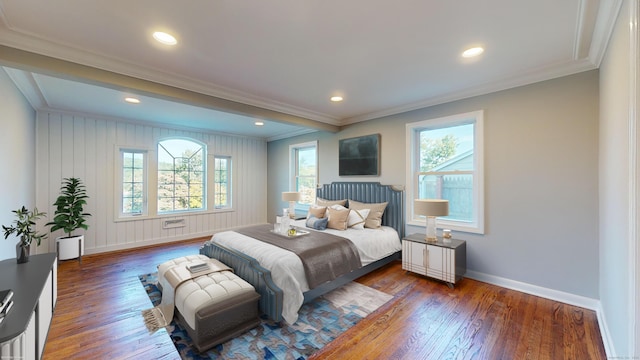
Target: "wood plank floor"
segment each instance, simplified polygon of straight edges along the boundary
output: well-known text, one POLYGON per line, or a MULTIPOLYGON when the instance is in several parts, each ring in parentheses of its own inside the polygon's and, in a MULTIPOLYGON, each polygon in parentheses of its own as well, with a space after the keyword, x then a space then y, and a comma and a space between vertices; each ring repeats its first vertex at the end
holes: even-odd
MULTIPOLYGON (((390 302, 343 334, 315 355, 311 359, 586 359, 606 359, 595 312, 464 278, 453 290, 442 283, 403 271, 399 261, 357 280, 361 283, 395 296, 390 302)), ((197 253, 203 238, 189 241, 84 257, 81 264, 74 260, 62 261, 58 269, 58 300, 44 353, 44 359, 175 359, 179 358, 165 329, 150 335, 142 322, 141 311, 152 306, 137 276, 155 271, 157 264, 176 257, 197 253)))

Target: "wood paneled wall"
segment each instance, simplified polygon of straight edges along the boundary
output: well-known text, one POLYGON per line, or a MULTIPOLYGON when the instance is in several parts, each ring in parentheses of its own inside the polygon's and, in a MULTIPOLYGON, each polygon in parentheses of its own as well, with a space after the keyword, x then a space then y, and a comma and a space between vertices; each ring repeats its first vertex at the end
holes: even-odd
MULTIPOLYGON (((66 177, 79 177, 85 182, 89 198, 86 210, 93 215, 88 220, 89 229, 85 232, 85 253, 89 254, 148 245, 161 242, 167 242, 208 235, 215 232, 244 225, 266 222, 266 200, 267 146, 265 140, 188 130, 174 129, 148 124, 138 124, 122 120, 97 118, 89 115, 52 112, 39 112, 37 116, 36 153, 36 204, 39 210, 47 211, 47 221, 53 218, 55 209, 52 205, 59 194, 61 180, 66 177), (117 161, 120 146, 149 150, 149 187, 155 184, 155 164, 157 141, 170 136, 187 137, 208 144, 208 183, 212 180, 213 155, 232 156, 232 169, 233 209, 223 211, 207 211, 176 216, 153 216, 122 221, 117 219, 118 206, 117 161), (162 229, 162 221, 174 218, 185 218, 186 227, 162 229)), ((55 231, 37 250, 38 254, 55 250, 55 238, 63 235, 61 231, 55 231)), ((37 226, 43 231, 49 231, 43 224, 37 226)), ((149 205, 154 204, 156 199, 149 197, 149 205)))

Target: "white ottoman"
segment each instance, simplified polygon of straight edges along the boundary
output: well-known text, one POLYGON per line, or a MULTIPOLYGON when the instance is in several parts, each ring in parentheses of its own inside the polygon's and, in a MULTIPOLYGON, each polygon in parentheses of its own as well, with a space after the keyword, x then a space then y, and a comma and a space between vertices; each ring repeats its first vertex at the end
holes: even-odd
MULTIPOLYGON (((195 346, 201 352, 230 339, 236 337, 259 324, 258 302, 260 297, 255 291, 252 285, 239 277, 231 271, 221 271, 199 276, 181 283, 175 291, 176 316, 181 324, 187 331, 192 339, 195 346)), ((209 257, 202 255, 191 255, 186 257, 178 258, 162 264, 158 268, 158 279, 172 265, 196 260, 211 261, 209 257)))

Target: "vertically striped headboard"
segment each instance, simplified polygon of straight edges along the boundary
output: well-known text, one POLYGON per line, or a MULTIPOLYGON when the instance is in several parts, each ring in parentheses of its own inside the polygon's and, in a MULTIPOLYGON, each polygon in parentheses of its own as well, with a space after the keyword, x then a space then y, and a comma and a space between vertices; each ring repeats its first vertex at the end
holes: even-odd
POLYGON ((402 186, 382 185, 378 182, 332 182, 334 183, 321 185, 317 190, 317 197, 329 200, 335 200, 350 199, 365 203, 376 203, 389 202, 383 215, 382 224, 396 229, 400 238, 404 238, 404 189, 402 186))

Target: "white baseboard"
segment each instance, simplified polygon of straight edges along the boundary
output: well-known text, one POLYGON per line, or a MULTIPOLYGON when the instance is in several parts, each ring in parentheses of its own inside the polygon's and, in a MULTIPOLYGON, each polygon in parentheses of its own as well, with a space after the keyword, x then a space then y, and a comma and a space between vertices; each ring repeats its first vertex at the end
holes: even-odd
POLYGON ((241 225, 241 226, 219 229, 196 233, 192 233, 181 235, 147 240, 130 243, 126 243, 101 247, 87 248, 85 246, 85 255, 93 254, 97 254, 114 251, 123 250, 127 250, 147 246, 162 244, 193 239, 201 237, 211 237, 215 233, 223 231, 234 230, 248 225, 241 225))
POLYGON ((210 231, 206 232, 196 233, 192 233, 185 235, 167 237, 136 242, 113 245, 103 247, 85 248, 85 254, 88 255, 93 254, 97 254, 114 251, 135 249, 141 247, 168 243, 193 239, 201 237, 208 237, 212 236, 214 232, 210 231))
POLYGON ((608 327, 605 314, 602 307, 600 302, 596 311, 597 316, 601 334, 604 345, 607 358, 612 359, 616 358, 618 356, 613 345, 613 341, 611 337, 611 334, 608 327))
POLYGON ((607 357, 613 357, 615 352, 612 346, 613 343, 601 305, 600 300, 577 295, 526 283, 473 271, 467 270, 465 277, 510 289, 564 303, 593 310, 596 314, 607 357))
POLYGON ((599 300, 581 296, 547 288, 496 276, 473 271, 467 270, 465 277, 503 287, 515 290, 529 294, 585 308, 595 311, 597 311, 600 306, 599 300))

